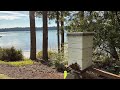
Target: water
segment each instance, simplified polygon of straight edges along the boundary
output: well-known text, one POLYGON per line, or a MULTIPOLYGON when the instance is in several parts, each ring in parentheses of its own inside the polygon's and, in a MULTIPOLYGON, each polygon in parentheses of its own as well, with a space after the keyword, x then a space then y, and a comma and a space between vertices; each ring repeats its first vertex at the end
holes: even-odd
MULTIPOLYGON (((0 38, 0 47, 11 47, 13 46, 17 49, 22 49, 24 51, 30 51, 30 31, 11 31, 7 32, 0 32, 0 36, 3 36, 1 37, 0 38)), ((49 30, 48 33, 48 48, 51 49, 57 49, 57 30, 49 30)), ((42 39, 43 36, 42 31, 36 31, 36 38, 37 44, 36 42, 37 51, 42 50, 42 41, 43 37, 42 39)), ((65 42, 67 42, 66 32, 65 35, 65 42)))

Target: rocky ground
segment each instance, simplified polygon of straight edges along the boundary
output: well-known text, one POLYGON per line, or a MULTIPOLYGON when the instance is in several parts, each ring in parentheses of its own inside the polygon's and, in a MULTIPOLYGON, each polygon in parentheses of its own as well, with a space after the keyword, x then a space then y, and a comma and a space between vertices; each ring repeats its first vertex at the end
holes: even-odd
POLYGON ((36 64, 23 66, 18 67, 9 65, 1 64, 0 65, 0 74, 3 74, 15 79, 63 79, 63 73, 60 73, 56 71, 57 70, 51 67, 46 66, 48 65, 38 64, 40 63, 34 63, 36 64))

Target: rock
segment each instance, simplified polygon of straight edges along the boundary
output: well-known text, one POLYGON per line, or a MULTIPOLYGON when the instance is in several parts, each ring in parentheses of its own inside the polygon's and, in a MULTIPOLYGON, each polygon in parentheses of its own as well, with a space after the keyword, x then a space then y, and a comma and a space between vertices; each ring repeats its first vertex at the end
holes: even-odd
POLYGON ((68 74, 66 78, 67 79, 75 79, 74 75, 72 74, 68 74))

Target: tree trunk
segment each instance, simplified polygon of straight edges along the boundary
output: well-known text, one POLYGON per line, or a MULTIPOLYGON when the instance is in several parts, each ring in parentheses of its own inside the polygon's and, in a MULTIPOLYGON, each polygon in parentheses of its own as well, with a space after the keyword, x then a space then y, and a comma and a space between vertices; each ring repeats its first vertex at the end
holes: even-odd
POLYGON ((30 55, 30 59, 32 60, 36 60, 36 36, 35 23, 35 11, 29 11, 30 25, 30 34, 31 42, 30 55))
POLYGON ((63 17, 64 19, 63 15, 63 11, 61 11, 61 52, 65 53, 64 52, 64 22, 63 17))
POLYGON ((46 60, 47 62, 48 58, 48 29, 47 16, 47 11, 43 11, 43 60, 46 60))
POLYGON ((56 14, 58 15, 56 15, 57 23, 57 37, 58 41, 57 39, 58 43, 58 53, 60 53, 60 42, 59 29, 59 12, 58 10, 56 14))
POLYGON ((113 59, 114 58, 115 60, 119 60, 119 58, 115 47, 113 43, 111 41, 110 45, 109 43, 110 53, 113 59))

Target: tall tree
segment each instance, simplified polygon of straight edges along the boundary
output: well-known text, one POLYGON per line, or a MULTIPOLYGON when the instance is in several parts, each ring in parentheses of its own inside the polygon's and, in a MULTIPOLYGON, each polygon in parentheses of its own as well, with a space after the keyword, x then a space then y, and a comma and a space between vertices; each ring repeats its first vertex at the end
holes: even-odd
POLYGON ((49 19, 51 20, 56 19, 57 27, 57 32, 58 46, 58 52, 60 52, 60 47, 61 47, 61 51, 64 52, 64 23, 66 19, 65 18, 70 15, 70 11, 49 11, 49 19), (61 31, 61 46, 60 44, 60 35, 59 37, 60 33, 59 32, 61 31), (61 24, 61 29, 60 27, 61 24), (59 26, 59 24, 60 24, 60 25, 59 26))
POLYGON ((30 33, 31 43, 30 47, 31 45, 30 52, 30 59, 32 60, 36 60, 36 36, 35 23, 35 11, 29 11, 30 25, 30 33))
POLYGON ((64 52, 64 13, 65 12, 61 11, 61 52, 65 53, 64 52))
POLYGON ((48 28, 47 15, 47 11, 43 11, 42 15, 43 13, 43 60, 48 60, 48 28))
POLYGON ((58 49, 58 53, 60 53, 60 24, 59 26, 60 22, 59 24, 60 20, 60 12, 58 11, 49 11, 48 14, 49 12, 48 16, 49 20, 55 20, 55 21, 57 25, 57 39, 58 49))
POLYGON ((60 32, 59 28, 60 30, 59 25, 59 14, 60 16, 59 11, 57 11, 56 14, 57 27, 57 35, 58 47, 58 53, 60 53, 60 34, 58 33, 60 32))
MULTIPOLYGON (((65 17, 70 15, 69 11, 52 11, 48 11, 47 18, 48 16, 49 20, 51 20, 55 19, 57 24, 57 34, 58 48, 58 52, 60 52, 60 46, 62 47, 62 50, 61 51, 64 52, 64 25, 65 17), (61 29, 61 39, 62 37, 61 42, 63 44, 60 45, 60 31, 61 29), (60 29, 60 26, 59 23, 60 24, 62 25, 60 29), (60 13, 62 12, 62 14, 60 13)), ((41 17, 42 13, 43 15, 42 11, 37 11, 36 13, 37 17, 41 17)))

